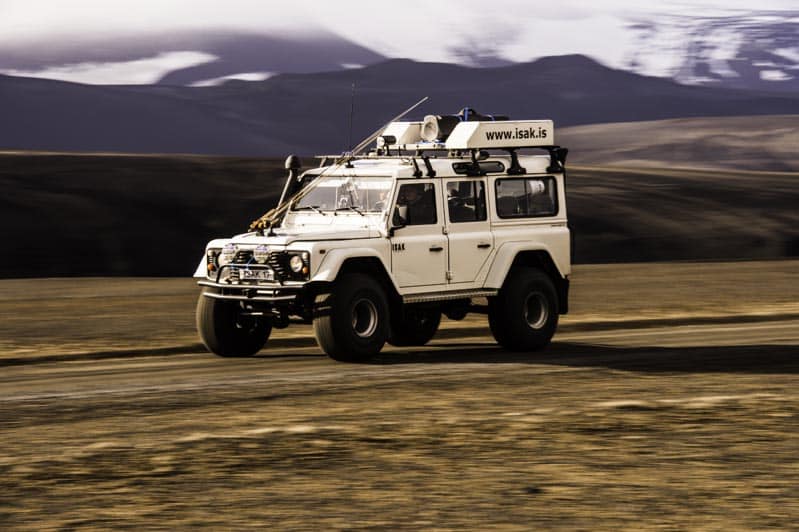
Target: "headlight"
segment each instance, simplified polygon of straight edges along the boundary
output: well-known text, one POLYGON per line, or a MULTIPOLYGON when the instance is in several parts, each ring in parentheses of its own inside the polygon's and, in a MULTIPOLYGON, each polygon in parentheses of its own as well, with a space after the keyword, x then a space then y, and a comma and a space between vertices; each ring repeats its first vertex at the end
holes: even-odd
POLYGON ((303 270, 304 262, 300 255, 293 255, 290 259, 289 264, 292 271, 296 273, 300 273, 303 270))
POLYGON ((227 243, 223 248, 221 253, 218 258, 218 263, 220 267, 225 265, 231 262, 234 258, 237 250, 235 245, 231 243, 227 243))
POLYGON ((253 253, 253 257, 255 261, 262 264, 266 263, 269 257, 269 248, 264 245, 259 245, 254 249, 253 253))

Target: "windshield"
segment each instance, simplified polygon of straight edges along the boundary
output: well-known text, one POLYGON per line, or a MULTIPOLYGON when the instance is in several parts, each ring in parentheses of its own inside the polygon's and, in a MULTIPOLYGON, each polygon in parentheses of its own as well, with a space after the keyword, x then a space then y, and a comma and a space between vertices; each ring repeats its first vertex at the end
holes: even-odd
POLYGON ((383 213, 387 207, 393 179, 389 177, 356 177, 324 176, 317 179, 310 190, 298 201, 293 205, 293 210, 329 211, 342 210, 348 210, 363 213, 383 213))

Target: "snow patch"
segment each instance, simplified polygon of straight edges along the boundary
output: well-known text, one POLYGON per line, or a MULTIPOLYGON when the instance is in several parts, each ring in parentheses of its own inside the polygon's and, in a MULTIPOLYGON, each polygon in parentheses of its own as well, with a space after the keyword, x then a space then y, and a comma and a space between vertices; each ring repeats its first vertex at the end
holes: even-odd
POLYGON ((784 48, 772 50, 774 54, 789 60, 796 63, 799 63, 799 47, 795 47, 791 48, 784 48))
POLYGON ((784 81, 788 80, 793 79, 793 77, 780 70, 764 70, 760 72, 760 78, 765 81, 784 81))
POLYGON ((121 62, 88 62, 62 65, 38 70, 0 70, 1 73, 13 76, 52 79, 78 83, 105 85, 127 85, 152 84, 156 82, 169 72, 198 65, 217 60, 217 56, 203 52, 191 51, 176 51, 157 54, 156 56, 121 62))
POLYGON ((222 84, 225 82, 233 80, 246 81, 263 81, 273 76, 275 74, 271 72, 251 72, 247 73, 241 73, 233 74, 216 78, 208 79, 192 83, 191 86, 196 87, 200 87, 217 86, 222 84))
POLYGON ((730 68, 728 61, 735 59, 738 55, 743 39, 739 32, 732 30, 722 30, 709 34, 704 44, 711 47, 708 57, 710 64, 711 71, 723 77, 739 77, 739 74, 730 68))

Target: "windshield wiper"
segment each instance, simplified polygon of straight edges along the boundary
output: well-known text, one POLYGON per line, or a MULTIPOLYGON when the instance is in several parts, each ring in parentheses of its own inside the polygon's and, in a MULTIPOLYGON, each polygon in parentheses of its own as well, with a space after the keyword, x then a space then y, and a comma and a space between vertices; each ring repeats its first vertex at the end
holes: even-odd
POLYGON ((356 212, 361 216, 365 216, 361 209, 358 208, 350 205, 350 206, 336 208, 335 211, 348 210, 350 210, 356 212))
POLYGON ((296 207, 292 210, 298 211, 303 210, 313 210, 313 211, 323 215, 326 216, 324 212, 320 210, 318 206, 310 205, 304 205, 306 206, 296 207))

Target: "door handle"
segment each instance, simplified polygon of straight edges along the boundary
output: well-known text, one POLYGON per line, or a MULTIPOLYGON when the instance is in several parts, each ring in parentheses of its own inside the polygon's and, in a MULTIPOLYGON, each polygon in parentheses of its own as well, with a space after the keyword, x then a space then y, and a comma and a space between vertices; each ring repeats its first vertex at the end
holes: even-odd
POLYGON ((438 252, 443 251, 443 247, 439 246, 434 246, 429 248, 429 251, 434 252, 438 252))
POLYGON ((477 247, 481 249, 490 248, 492 244, 488 243, 479 243, 481 244, 477 244, 477 247))

